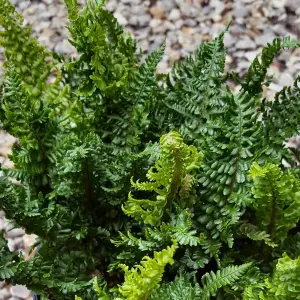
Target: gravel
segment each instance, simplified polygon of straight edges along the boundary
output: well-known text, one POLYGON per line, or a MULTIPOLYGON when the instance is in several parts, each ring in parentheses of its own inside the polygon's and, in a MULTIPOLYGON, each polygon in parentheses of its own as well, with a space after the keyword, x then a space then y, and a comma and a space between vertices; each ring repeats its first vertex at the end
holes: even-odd
MULTIPOLYGON (((289 35, 294 38, 300 39, 300 11, 299 0, 205 0, 110 0, 106 6, 137 40, 140 47, 145 55, 161 45, 165 37, 167 37, 166 53, 158 68, 158 72, 167 72, 173 63, 194 52, 201 42, 210 41, 222 31, 232 19, 230 33, 226 34, 224 42, 228 50, 226 60, 226 71, 234 71, 240 75, 244 75, 251 62, 267 42, 271 42, 274 37, 289 35)), ((25 17, 25 24, 30 24, 33 28, 33 33, 43 45, 64 55, 73 55, 77 53, 74 48, 68 41, 68 32, 66 28, 67 23, 65 6, 58 0, 11 0, 25 17)), ((270 74, 274 74, 274 81, 269 88, 270 95, 280 90, 284 85, 290 85, 299 72, 300 68, 300 50, 282 52, 271 67, 270 74)), ((3 230, 12 250, 18 251, 22 250, 26 258, 28 246, 34 242, 35 236, 24 235, 24 231, 20 229, 8 231, 11 226, 9 222, 5 219, 4 214, 0 211, 0 230, 3 230)), ((29 297, 28 291, 20 286, 11 288, 0 282, 0 299, 25 299, 29 297)), ((0 131, 0 163, 12 167, 12 163, 7 159, 11 146, 14 142, 14 138, 0 131)), ((0 48, 0 82, 3 74, 2 66, 4 59, 3 52, 0 48)), ((85 0, 77 0, 81 5, 85 0)))

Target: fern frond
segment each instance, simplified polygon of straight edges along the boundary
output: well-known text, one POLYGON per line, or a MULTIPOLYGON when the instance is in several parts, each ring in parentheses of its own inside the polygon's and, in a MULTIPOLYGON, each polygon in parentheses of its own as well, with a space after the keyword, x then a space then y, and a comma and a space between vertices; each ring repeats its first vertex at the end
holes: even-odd
POLYGON ((299 220, 300 216, 300 186, 299 181, 288 172, 284 173, 275 165, 269 164, 264 168, 259 166, 258 163, 254 163, 250 170, 250 176, 254 182, 252 189, 254 197, 253 207, 256 212, 256 222, 257 226, 268 233, 274 242, 285 238, 288 232, 291 228, 295 227, 299 220))
MULTIPOLYGON (((87 7, 79 11, 76 0, 65 0, 71 24, 68 28, 71 34, 73 40, 71 41, 81 55, 79 60, 71 62, 68 68, 72 70, 80 76, 82 82, 79 88, 79 93, 83 96, 92 96, 97 89, 101 94, 104 102, 106 102, 105 96, 110 95, 118 95, 124 87, 128 87, 129 79, 133 78, 136 63, 135 52, 136 48, 135 43, 129 36, 123 33, 123 29, 118 23, 115 17, 104 10, 102 4, 98 5, 95 2, 94 9, 87 7)), ((93 2, 89 0, 89 6, 93 2)))
POLYGON ((251 285, 246 288, 243 295, 243 300, 272 300, 295 299, 299 299, 300 281, 300 257, 294 260, 291 259, 288 255, 284 253, 282 258, 279 259, 275 268, 273 276, 267 279, 263 282, 251 285))
MULTIPOLYGON (((199 182, 203 187, 199 190, 205 199, 201 205, 199 203, 199 214, 198 219, 214 238, 219 236, 221 240, 225 241, 232 246, 232 237, 234 229, 240 217, 244 212, 246 206, 250 205, 251 193, 251 185, 249 181, 248 172, 254 161, 258 160, 265 161, 268 154, 268 146, 262 137, 264 136, 264 125, 260 119, 260 115, 257 108, 261 94, 263 81, 268 67, 279 50, 292 46, 299 47, 298 43, 285 39, 281 42, 279 39, 275 39, 272 44, 263 49, 261 61, 260 63, 257 57, 251 66, 240 91, 235 95, 229 95, 226 104, 230 109, 226 109, 223 115, 219 117, 219 126, 210 134, 205 132, 205 139, 201 146, 205 153, 203 161, 201 165, 201 175, 199 182)), ((215 117, 213 124, 218 124, 215 117)))
POLYGON ((13 161, 16 169, 7 171, 7 175, 15 178, 18 180, 33 180, 40 186, 43 193, 48 193, 50 184, 50 175, 52 171, 54 161, 52 156, 53 150, 56 144, 56 138, 63 128, 68 130, 69 120, 68 114, 62 115, 62 111, 66 110, 70 103, 68 86, 61 88, 61 76, 59 75, 54 83, 47 87, 38 98, 29 93, 27 86, 21 79, 21 74, 16 71, 16 67, 9 61, 5 77, 2 104, 2 108, 4 113, 3 128, 19 139, 19 147, 13 147, 13 161), (27 168, 27 176, 20 170, 27 168))
POLYGON ((179 245, 183 245, 196 246, 200 244, 201 240, 199 236, 196 236, 197 232, 196 230, 191 230, 192 228, 192 220, 191 213, 187 210, 185 210, 181 212, 176 216, 173 215, 172 218, 170 225, 172 226, 170 229, 170 233, 172 233, 172 238, 177 241, 179 245))
POLYGON ((299 132, 299 126, 300 116, 298 108, 299 104, 298 100, 300 95, 300 78, 297 77, 292 87, 284 87, 281 91, 277 93, 273 101, 263 101, 261 107, 263 115, 264 125, 264 131, 266 139, 265 144, 269 146, 268 153, 277 163, 281 162, 283 157, 289 157, 287 149, 283 147, 283 144, 286 140, 299 132))
POLYGON ((202 295, 203 299, 205 299, 209 300, 211 296, 216 296, 216 293, 219 288, 229 285, 233 284, 236 281, 247 271, 251 265, 251 263, 250 263, 239 266, 231 266, 227 267, 222 270, 218 270, 217 273, 211 272, 204 275, 201 280, 203 286, 202 291, 202 295))
MULTIPOLYGON (((51 69, 55 63, 46 62, 46 58, 50 56, 49 52, 45 50, 44 46, 39 45, 37 39, 31 36, 31 28, 28 26, 24 28, 23 25, 23 17, 18 13, 16 11, 13 5, 7 0, 0 0, 0 24, 4 29, 4 31, 0 31, 0 46, 4 47, 5 51, 4 53, 8 62, 14 65, 15 71, 19 74, 22 81, 26 86, 28 93, 32 96, 38 98, 42 93, 46 86, 46 81, 50 74, 51 69)), ((8 67, 7 61, 4 66, 8 67)))
POLYGON ((125 280, 122 286, 119 287, 119 291, 121 295, 125 297, 129 300, 139 300, 146 299, 154 289, 158 288, 158 283, 161 281, 165 266, 168 264, 174 264, 173 257, 178 245, 173 245, 165 249, 160 252, 154 252, 154 258, 152 259, 146 256, 141 262, 141 264, 130 270, 126 265, 119 265, 125 271, 125 280))
POLYGON ((150 300, 158 300, 162 299, 167 300, 194 300, 199 299, 200 290, 199 283, 194 286, 189 282, 188 276, 177 276, 174 281, 168 284, 166 283, 162 284, 160 288, 156 290, 155 290, 151 293, 150 300))
POLYGON ((287 298, 295 299, 299 298, 300 284, 300 257, 294 260, 290 258, 284 253, 282 258, 279 259, 273 276, 271 280, 266 281, 271 294, 274 295, 274 299, 280 299, 287 298))
POLYGON ((16 255, 10 252, 10 251, 7 245, 7 241, 5 240, 2 232, 0 232, 0 255, 1 259, 0 266, 0 279, 3 280, 7 280, 13 276, 16 272, 16 269, 13 260, 16 259, 16 255))
POLYGON ((271 239, 269 234, 268 234, 264 231, 258 230, 260 229, 256 226, 248 223, 245 223, 241 225, 238 230, 240 232, 244 235, 248 237, 253 240, 258 241, 264 241, 265 243, 266 244, 271 247, 275 247, 278 246, 277 244, 273 243, 271 239))
POLYGON ((222 114, 225 110, 228 96, 222 87, 222 82, 224 70, 226 53, 223 42, 224 36, 228 28, 228 26, 214 41, 201 44, 194 57, 188 57, 182 62, 175 65, 168 76, 168 86, 165 93, 161 95, 162 101, 169 109, 167 114, 166 121, 171 123, 171 129, 176 128, 184 137, 195 138, 199 138, 202 132, 211 132, 218 126, 218 122, 212 127, 210 122, 214 119, 214 115, 222 114))
POLYGON ((150 105, 156 85, 156 77, 155 73, 158 64, 162 58, 165 47, 165 42, 161 47, 151 53, 146 59, 144 63, 139 66, 136 70, 131 70, 134 75, 128 87, 124 93, 124 98, 121 105, 118 103, 111 108, 111 114, 106 121, 107 125, 105 129, 102 133, 105 140, 109 138, 112 144, 109 146, 122 147, 131 147, 132 148, 139 144, 139 139, 142 137, 145 130, 149 125, 149 115, 151 111, 150 105))
POLYGON ((262 50, 261 61, 256 57, 249 68, 247 74, 243 83, 242 84, 242 90, 249 93, 253 95, 259 95, 262 91, 262 84, 265 78, 268 69, 276 56, 280 50, 285 49, 297 48, 300 47, 300 43, 291 39, 289 36, 282 39, 282 42, 280 38, 275 38, 271 44, 270 44, 262 50))
MULTIPOLYGON (((148 182, 135 182, 131 181, 132 185, 136 190, 153 192, 157 195, 155 200, 147 200, 149 199, 140 200, 134 199, 131 192, 129 197, 123 209, 126 214, 132 216, 138 221, 147 224, 155 225, 159 223, 166 208, 170 209, 174 200, 177 198, 177 193, 185 187, 186 179, 193 183, 194 170, 198 169, 201 159, 201 154, 197 152, 195 147, 185 145, 179 134, 175 132, 164 135, 160 140, 161 149, 160 154, 160 159, 156 162, 155 166, 150 169, 146 175, 149 180, 148 182)), ((179 204, 183 207, 189 204, 180 202, 179 198, 179 204)), ((189 193, 188 189, 187 191, 183 193, 189 193)))
POLYGON ((98 300, 111 300, 111 298, 106 291, 106 287, 105 285, 103 289, 101 288, 100 287, 98 282, 98 278, 96 276, 93 280, 93 288, 96 293, 98 297, 98 300))
POLYGON ((203 251, 199 249, 190 249, 192 250, 187 249, 184 255, 180 261, 180 263, 186 266, 191 269, 196 270, 204 268, 204 267, 209 261, 209 259, 207 255, 203 253, 203 251))

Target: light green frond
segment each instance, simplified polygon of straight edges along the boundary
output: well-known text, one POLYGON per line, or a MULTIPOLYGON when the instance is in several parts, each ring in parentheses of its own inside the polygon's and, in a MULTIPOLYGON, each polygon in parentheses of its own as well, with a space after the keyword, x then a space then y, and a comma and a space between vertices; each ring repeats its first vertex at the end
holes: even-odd
POLYGON ((100 288, 97 277, 94 277, 93 282, 93 290, 95 291, 98 298, 98 300, 110 300, 112 299, 109 295, 107 291, 106 285, 102 288, 100 288))
POLYGON ((173 264, 173 256, 177 248, 177 245, 173 245, 165 249, 160 252, 154 252, 154 259, 147 256, 143 258, 140 265, 139 265, 134 268, 130 269, 125 265, 119 265, 124 270, 125 274, 125 279, 123 284, 119 287, 119 291, 122 296, 129 300, 141 300, 146 299, 154 289, 158 288, 163 275, 165 266, 168 264, 173 264))
POLYGON ((275 299, 300 299, 300 258, 293 260, 283 253, 283 257, 279 259, 273 276, 271 280, 267 280, 267 284, 271 294, 274 295, 275 299))
MULTIPOLYGON (((46 86, 46 81, 50 74, 50 71, 54 64, 52 63, 46 62, 46 58, 50 56, 43 46, 39 45, 37 39, 31 36, 31 28, 28 26, 23 28, 23 18, 15 9, 13 5, 7 0, 0 0, 0 24, 5 31, 0 30, 0 46, 4 47, 5 51, 4 53, 8 62, 13 64, 15 68, 15 72, 19 74, 22 81, 26 85, 28 93, 32 96, 38 98, 42 93, 46 86)), ((8 63, 6 62, 4 67, 8 68, 8 63)))
MULTIPOLYGON (((131 192, 123 210, 126 214, 134 217, 137 221, 153 225, 158 224, 166 208, 171 209, 173 201, 177 200, 179 190, 182 195, 189 194, 190 190, 195 182, 194 175, 194 171, 199 168, 201 160, 201 155, 194 146, 187 146, 179 134, 175 132, 171 132, 163 136, 160 140, 161 151, 160 152, 160 158, 156 163, 148 172, 146 176, 149 181, 145 182, 138 182, 131 181, 133 188, 139 191, 147 191, 152 192, 156 195, 155 199, 147 199, 139 200, 134 198, 131 192)), ((179 204, 184 207, 188 205, 179 199, 179 204)))
POLYGON ((300 185, 298 180, 289 172, 283 173, 278 166, 271 164, 267 164, 266 167, 260 167, 258 163, 254 163, 249 172, 250 176, 254 183, 252 189, 254 197, 253 207, 256 212, 256 223, 259 228, 267 233, 271 238, 275 242, 285 238, 289 230, 295 227, 300 217, 300 185))
POLYGON ((245 290, 243 296, 243 300, 273 300, 300 299, 300 257, 294 260, 284 253, 282 258, 279 259, 276 265, 273 275, 262 282, 248 286, 245 290))

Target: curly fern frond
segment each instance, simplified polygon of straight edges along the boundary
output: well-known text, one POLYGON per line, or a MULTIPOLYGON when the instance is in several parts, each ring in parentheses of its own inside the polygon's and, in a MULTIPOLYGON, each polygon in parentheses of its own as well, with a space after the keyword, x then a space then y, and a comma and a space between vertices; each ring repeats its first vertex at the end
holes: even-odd
MULTIPOLYGON (((182 139, 179 134, 175 132, 164 135, 160 140, 161 149, 160 154, 160 159, 156 162, 155 166, 150 169, 147 174, 148 182, 131 181, 132 185, 136 190, 153 192, 157 195, 155 200, 138 200, 133 197, 131 192, 123 210, 126 214, 132 216, 138 221, 147 224, 155 225, 159 223, 166 208, 170 209, 174 200, 176 200, 179 190, 183 195, 186 193, 188 194, 195 181, 194 176, 194 170, 198 170, 201 159, 201 155, 194 146, 188 146, 184 144, 182 139)), ((183 207, 189 204, 187 203, 182 203, 179 198, 179 202, 183 207)))
POLYGON ((256 212, 256 222, 257 226, 267 233, 273 241, 279 241, 285 238, 289 230, 296 226, 300 217, 300 185, 298 180, 289 172, 283 173, 277 165, 269 164, 265 167, 261 167, 258 163, 254 163, 250 170, 250 176, 254 183, 252 190, 254 197, 253 207, 256 212))
POLYGON ((295 299, 299 299, 300 283, 300 257, 294 260, 292 260, 285 252, 282 257, 278 261, 275 268, 273 276, 264 280, 263 282, 248 286, 245 290, 243 296, 243 300, 272 300, 295 299))
POLYGON ((251 94, 255 95, 259 95, 262 91, 262 84, 265 78, 268 69, 276 56, 280 50, 285 49, 289 49, 296 48, 300 47, 300 43, 292 39, 288 36, 285 36, 281 42, 281 38, 276 38, 266 47, 262 51, 261 60, 260 62, 258 57, 255 58, 248 70, 248 72, 242 85, 242 90, 251 94))

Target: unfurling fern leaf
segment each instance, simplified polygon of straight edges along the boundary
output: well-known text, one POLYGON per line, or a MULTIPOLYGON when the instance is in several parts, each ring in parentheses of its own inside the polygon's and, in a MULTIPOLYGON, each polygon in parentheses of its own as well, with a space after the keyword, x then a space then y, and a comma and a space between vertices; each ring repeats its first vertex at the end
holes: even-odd
POLYGON ((158 195, 152 200, 145 199, 141 200, 135 199, 131 192, 123 209, 126 214, 132 216, 138 221, 142 223, 154 225, 159 224, 162 217, 166 209, 171 209, 174 201, 178 199, 179 205, 183 207, 189 206, 195 201, 188 200, 192 203, 186 203, 184 197, 178 196, 179 191, 183 196, 189 192, 190 188, 195 184, 194 171, 198 169, 201 161, 201 155, 194 146, 188 146, 184 144, 182 139, 177 132, 172 132, 163 136, 160 140, 160 159, 156 162, 155 166, 150 169, 147 174, 148 182, 135 182, 131 180, 132 185, 136 190, 153 192, 158 195))
POLYGON ((243 300, 268 300, 299 299, 300 283, 300 258, 293 260, 284 253, 282 258, 279 259, 275 268, 273 276, 271 276, 263 281, 259 283, 248 286, 245 290, 243 296, 243 300))
POLYGON ((254 183, 252 190, 254 196, 253 207, 256 212, 256 223, 258 227, 269 235, 273 241, 278 241, 286 237, 289 230, 296 226, 300 218, 300 182, 289 172, 284 173, 275 165, 269 164, 264 168, 259 166, 258 163, 254 163, 250 171, 250 177, 253 179, 254 183))

